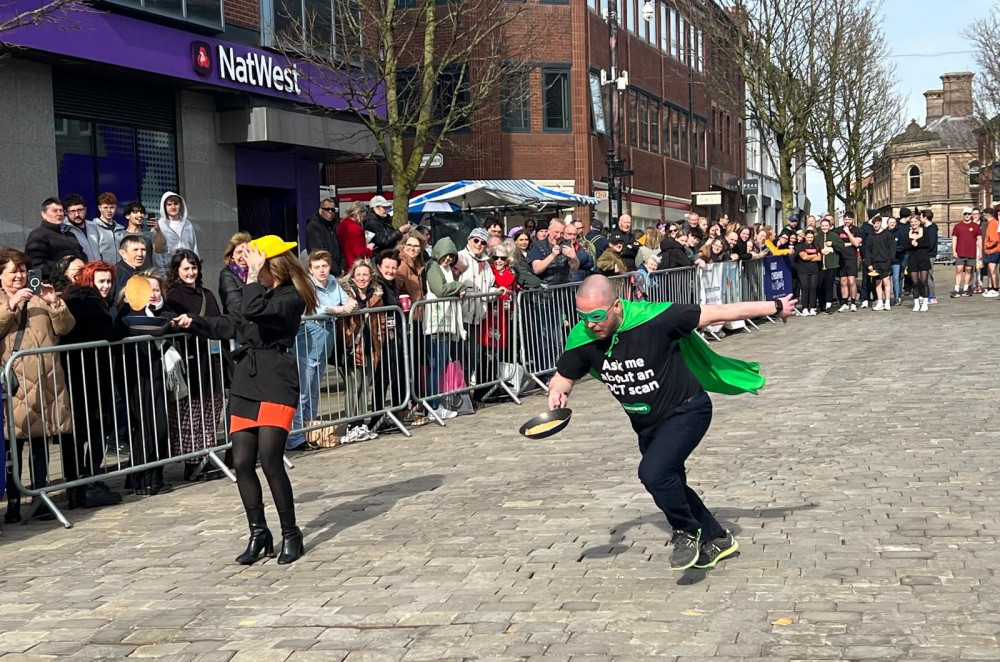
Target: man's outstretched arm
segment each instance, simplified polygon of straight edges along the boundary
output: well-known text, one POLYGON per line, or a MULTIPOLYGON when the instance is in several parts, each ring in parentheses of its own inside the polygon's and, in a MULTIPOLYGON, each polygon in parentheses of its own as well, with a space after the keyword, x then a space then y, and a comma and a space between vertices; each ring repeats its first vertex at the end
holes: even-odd
POLYGON ((797 301, 790 294, 780 298, 782 311, 778 313, 775 301, 748 302, 714 305, 701 305, 701 313, 698 327, 702 327, 725 322, 744 320, 768 316, 776 316, 784 322, 793 315, 797 301))

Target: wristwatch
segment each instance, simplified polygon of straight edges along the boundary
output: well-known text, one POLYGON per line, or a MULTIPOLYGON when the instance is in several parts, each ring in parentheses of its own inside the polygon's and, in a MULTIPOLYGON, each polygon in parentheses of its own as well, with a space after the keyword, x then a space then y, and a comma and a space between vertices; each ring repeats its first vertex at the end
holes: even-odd
POLYGON ((775 314, 780 314, 783 310, 783 302, 779 299, 775 299, 774 302, 776 307, 775 314))

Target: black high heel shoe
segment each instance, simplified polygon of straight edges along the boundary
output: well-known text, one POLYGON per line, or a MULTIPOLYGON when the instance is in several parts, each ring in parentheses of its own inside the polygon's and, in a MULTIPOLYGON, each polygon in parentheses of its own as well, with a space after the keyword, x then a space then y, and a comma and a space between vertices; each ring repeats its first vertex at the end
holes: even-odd
POLYGON ((282 536, 282 548, 277 563, 282 565, 291 563, 297 560, 303 556, 305 551, 302 532, 297 527, 286 532, 283 529, 282 536))
POLYGON ((234 560, 237 564, 250 565, 259 560, 261 556, 271 557, 275 556, 273 537, 266 525, 263 506, 249 509, 247 515, 250 528, 250 538, 246 550, 234 560))

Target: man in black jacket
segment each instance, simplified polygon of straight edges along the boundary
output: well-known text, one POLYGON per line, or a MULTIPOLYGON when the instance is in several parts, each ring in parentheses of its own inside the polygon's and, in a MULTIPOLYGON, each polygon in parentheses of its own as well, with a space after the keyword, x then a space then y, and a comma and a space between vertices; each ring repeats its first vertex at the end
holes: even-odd
POLYGON ((875 216, 871 221, 873 231, 864 240, 864 260, 866 272, 874 280, 876 296, 878 300, 873 310, 891 310, 892 287, 891 283, 892 271, 892 264, 896 251, 896 240, 892 233, 882 227, 882 220, 880 216, 875 216))
POLYGON ((121 258, 115 266, 115 281, 110 296, 112 303, 117 304, 119 294, 123 291, 128 280, 140 270, 146 258, 146 247, 142 237, 135 235, 125 235, 120 242, 119 254, 121 258))
POLYGON ((33 269, 41 269, 43 280, 50 283, 59 275, 50 273, 57 260, 68 255, 74 255, 85 261, 87 259, 77 239, 63 225, 64 215, 64 205, 58 198, 50 197, 43 202, 41 208, 42 224, 30 232, 26 240, 25 251, 33 269))
POLYGON ((306 221, 305 240, 307 252, 322 250, 329 252, 332 257, 331 272, 334 276, 339 277, 345 273, 346 268, 336 232, 336 203, 331 197, 322 200, 317 212, 306 221))
POLYGON ((395 248, 401 239, 410 229, 410 224, 406 223, 397 230, 392 224, 392 219, 388 213, 390 206, 389 202, 382 195, 376 195, 370 200, 369 209, 364 220, 363 227, 366 233, 370 231, 373 235, 370 241, 375 244, 374 251, 376 255, 382 251, 395 248))

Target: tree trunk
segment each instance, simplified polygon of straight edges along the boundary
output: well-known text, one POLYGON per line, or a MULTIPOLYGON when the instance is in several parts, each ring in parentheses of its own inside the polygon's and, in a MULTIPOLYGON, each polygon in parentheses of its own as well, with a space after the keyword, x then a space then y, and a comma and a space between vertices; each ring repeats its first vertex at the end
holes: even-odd
POLYGON ((792 169, 793 158, 790 150, 783 145, 781 140, 777 140, 779 167, 778 177, 781 193, 783 220, 786 225, 789 215, 796 211, 794 207, 794 175, 792 169))

